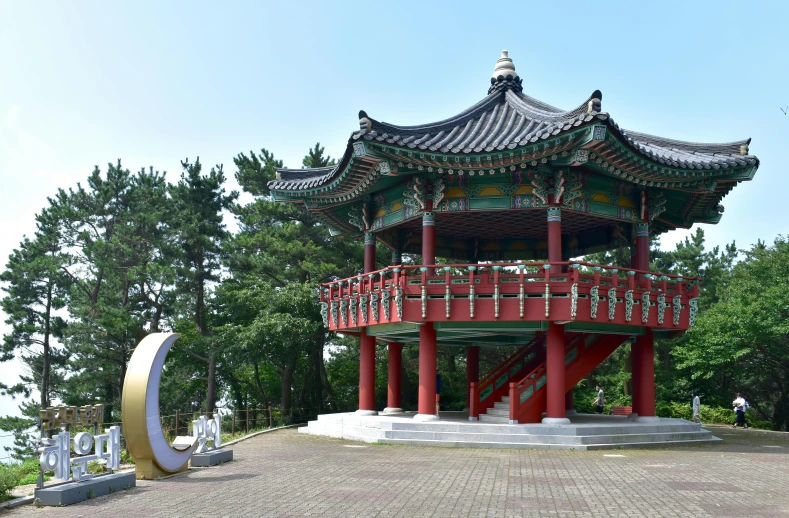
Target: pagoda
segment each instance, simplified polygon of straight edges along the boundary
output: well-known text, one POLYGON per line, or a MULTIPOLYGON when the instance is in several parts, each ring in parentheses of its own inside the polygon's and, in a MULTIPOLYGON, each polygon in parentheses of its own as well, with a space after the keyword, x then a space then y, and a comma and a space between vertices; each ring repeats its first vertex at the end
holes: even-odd
POLYGON ((374 415, 375 341, 388 344, 388 402, 384 414, 400 413, 401 357, 403 343, 419 343, 418 421, 436 420, 436 344, 466 347, 469 419, 495 420, 492 409, 506 407, 505 423, 566 423, 573 408, 572 388, 622 344, 632 343, 633 416, 639 422, 655 420, 654 340, 678 336, 695 323, 700 279, 650 271, 649 236, 700 223, 718 223, 723 212, 722 198, 741 181, 752 179, 760 161, 749 153, 749 140, 720 144, 684 142, 623 129, 602 108, 602 93, 596 90, 575 109, 564 111, 526 95, 511 58, 503 51, 495 66, 485 98, 452 118, 416 126, 399 126, 377 120, 360 110, 358 130, 353 132, 337 166, 311 169, 280 169, 269 186, 276 201, 300 204, 337 234, 364 239, 363 274, 322 284, 320 298, 323 321, 330 331, 360 335, 359 415, 374 415), (632 251, 629 268, 590 264, 572 258, 625 246, 632 251), (511 344, 515 353, 497 368, 480 378, 479 347, 511 344), (380 269, 375 263, 377 245, 392 250, 392 264, 380 269), (403 253, 418 257, 417 265, 402 261, 403 253))

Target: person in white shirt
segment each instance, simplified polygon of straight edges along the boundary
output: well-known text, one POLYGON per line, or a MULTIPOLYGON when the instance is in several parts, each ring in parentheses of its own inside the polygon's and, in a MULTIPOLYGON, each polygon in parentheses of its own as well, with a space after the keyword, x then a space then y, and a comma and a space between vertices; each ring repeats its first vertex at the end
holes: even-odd
POLYGON ((697 393, 692 393, 692 405, 693 421, 696 423, 701 423, 700 418, 700 399, 697 393))
POLYGON ((595 389, 599 392, 595 401, 595 412, 598 414, 602 414, 604 410, 604 392, 598 384, 595 389))
POLYGON ((747 429, 748 425, 746 421, 745 414, 748 405, 746 400, 742 396, 740 393, 737 393, 737 398, 733 401, 733 405, 736 416, 735 422, 733 426, 736 428, 738 424, 740 424, 747 429))

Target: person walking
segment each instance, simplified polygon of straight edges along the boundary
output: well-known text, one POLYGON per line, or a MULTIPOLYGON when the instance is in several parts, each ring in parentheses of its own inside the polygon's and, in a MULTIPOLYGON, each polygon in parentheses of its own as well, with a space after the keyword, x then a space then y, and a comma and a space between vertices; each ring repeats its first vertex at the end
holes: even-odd
POLYGON ((734 411, 735 411, 736 418, 735 422, 733 426, 735 429, 739 423, 747 430, 748 426, 746 419, 746 413, 748 406, 747 401, 742 397, 741 393, 737 393, 737 397, 733 402, 734 411))
POLYGON ((596 391, 598 392, 597 397, 595 401, 595 413, 602 415, 604 410, 604 392, 600 386, 596 384, 596 391))
POLYGON ((700 399, 697 393, 692 393, 692 404, 693 422, 701 424, 700 417, 700 399))
POLYGON ((439 403, 440 399, 441 385, 441 377, 440 373, 436 370, 436 415, 439 416, 440 405, 439 403))

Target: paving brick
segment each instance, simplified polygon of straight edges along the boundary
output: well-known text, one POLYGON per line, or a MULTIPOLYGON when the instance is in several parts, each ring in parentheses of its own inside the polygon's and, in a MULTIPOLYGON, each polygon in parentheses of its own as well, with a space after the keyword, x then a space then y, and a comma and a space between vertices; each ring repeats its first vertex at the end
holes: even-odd
POLYGON ((235 461, 211 468, 198 468, 163 481, 137 481, 139 487, 65 508, 19 508, 3 514, 12 517, 42 516, 95 517, 101 516, 166 517, 350 517, 609 517, 678 516, 703 517, 754 516, 789 516, 789 435, 745 430, 732 431, 720 428, 713 432, 727 440, 723 445, 641 450, 588 451, 508 450, 375 445, 307 435, 288 430, 262 435, 235 445, 235 461))

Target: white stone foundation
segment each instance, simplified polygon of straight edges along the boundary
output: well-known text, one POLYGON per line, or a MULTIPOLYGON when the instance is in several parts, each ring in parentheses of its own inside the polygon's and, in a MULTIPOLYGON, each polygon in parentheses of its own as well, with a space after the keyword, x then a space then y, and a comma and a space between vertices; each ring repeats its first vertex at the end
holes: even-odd
POLYGON ((567 449, 578 450, 655 447, 696 444, 713 444, 721 441, 697 424, 681 419, 657 418, 657 421, 635 422, 622 416, 578 414, 567 419, 569 424, 544 423, 522 424, 491 423, 483 421, 470 421, 467 412, 442 412, 440 420, 433 414, 421 415, 412 412, 393 415, 361 416, 355 413, 324 414, 298 430, 302 433, 375 443, 406 444, 410 445, 497 448, 567 449))

